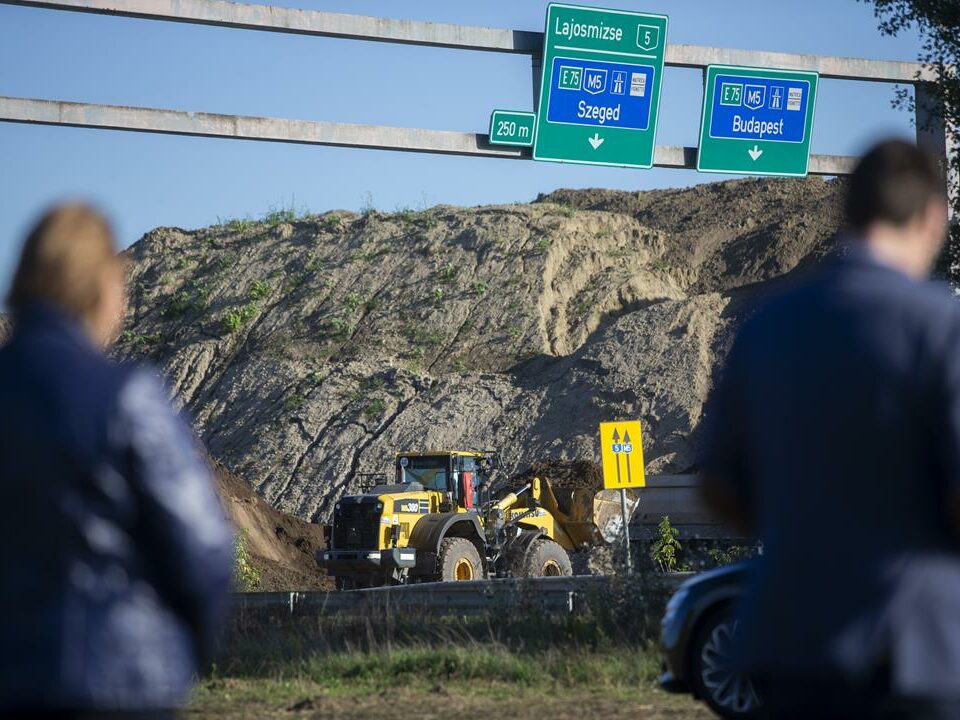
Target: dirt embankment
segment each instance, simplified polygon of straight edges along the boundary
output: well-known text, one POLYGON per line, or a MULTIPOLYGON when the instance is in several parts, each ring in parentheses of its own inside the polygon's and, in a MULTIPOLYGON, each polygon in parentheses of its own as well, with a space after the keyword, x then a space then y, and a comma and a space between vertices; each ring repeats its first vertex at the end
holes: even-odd
POLYGON ((193 231, 160 227, 132 246, 131 309, 119 348, 121 355, 148 359, 161 367, 177 399, 189 410, 208 449, 277 508, 304 518, 328 520, 336 497, 360 488, 360 473, 387 469, 396 449, 500 449, 512 473, 545 458, 595 459, 597 422, 619 417, 639 417, 645 425, 644 450, 649 472, 683 472, 694 466, 703 404, 734 327, 769 282, 823 254, 839 224, 839 185, 811 178, 805 181, 739 180, 684 189, 634 193, 600 190, 558 191, 533 203, 465 209, 441 206, 420 212, 354 214, 340 211, 297 219, 274 216, 260 222, 235 222, 193 231))
POLYGON ((256 494, 248 484, 220 464, 215 464, 215 470, 218 493, 225 510, 234 526, 245 531, 247 538, 246 545, 252 564, 261 572, 261 581, 256 591, 279 591, 320 589, 327 590, 334 588, 331 579, 317 567, 314 557, 315 551, 324 547, 323 527, 275 510, 256 494))

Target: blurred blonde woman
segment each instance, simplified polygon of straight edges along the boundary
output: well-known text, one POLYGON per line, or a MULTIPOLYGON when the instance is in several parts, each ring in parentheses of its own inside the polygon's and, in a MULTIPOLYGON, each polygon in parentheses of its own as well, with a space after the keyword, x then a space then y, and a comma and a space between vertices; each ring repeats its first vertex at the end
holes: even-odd
POLYGON ((5 512, 0 539, 0 717, 171 717, 185 699, 196 671, 206 657, 226 607, 231 571, 232 537, 189 429, 174 413, 158 380, 144 370, 111 362, 104 353, 118 332, 124 313, 124 266, 107 220, 97 211, 82 204, 64 204, 47 211, 27 237, 7 300, 14 322, 12 337, 0 351, 0 502, 5 512))

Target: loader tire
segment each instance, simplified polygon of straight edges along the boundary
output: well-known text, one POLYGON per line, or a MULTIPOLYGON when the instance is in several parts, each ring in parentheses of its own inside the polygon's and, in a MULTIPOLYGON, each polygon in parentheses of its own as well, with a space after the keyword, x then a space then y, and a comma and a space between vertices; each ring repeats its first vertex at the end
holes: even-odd
POLYGON ((569 576, 573 574, 571 561, 567 552, 555 541, 548 538, 541 538, 532 544, 523 559, 518 575, 524 577, 538 577, 569 576))
POLYGON ((443 540, 441 544, 438 556, 438 581, 454 581, 475 580, 483 578, 482 561, 475 545, 469 540, 457 537, 450 537, 443 540))

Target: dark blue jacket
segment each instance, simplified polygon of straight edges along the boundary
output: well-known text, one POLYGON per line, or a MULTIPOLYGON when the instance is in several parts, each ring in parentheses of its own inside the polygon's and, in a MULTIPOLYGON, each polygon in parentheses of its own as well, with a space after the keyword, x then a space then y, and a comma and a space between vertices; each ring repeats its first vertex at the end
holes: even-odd
POLYGON ((709 444, 704 463, 707 474, 727 479, 756 519, 765 550, 743 610, 742 656, 754 672, 856 684, 887 672, 895 693, 960 697, 960 551, 956 529, 950 526, 946 503, 960 492, 960 302, 941 286, 914 280, 874 261, 859 249, 826 262, 814 276, 778 297, 745 324, 734 346, 708 416, 709 444))
POLYGON ((0 682, 0 712, 26 708, 137 709, 171 708, 184 702, 199 661, 208 653, 226 607, 232 563, 232 536, 191 433, 171 409, 160 383, 146 371, 114 365, 95 349, 76 324, 47 306, 27 308, 17 320, 12 338, 0 351, 0 682))

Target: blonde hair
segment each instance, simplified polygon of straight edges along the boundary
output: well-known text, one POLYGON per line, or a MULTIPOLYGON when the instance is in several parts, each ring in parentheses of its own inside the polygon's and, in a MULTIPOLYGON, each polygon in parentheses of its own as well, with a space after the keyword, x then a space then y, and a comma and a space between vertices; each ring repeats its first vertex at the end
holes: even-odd
POLYGON ((8 307, 16 314, 32 301, 41 300, 54 304, 61 310, 78 319, 87 320, 101 302, 102 279, 106 272, 121 272, 124 266, 116 251, 114 233, 106 217, 94 208, 80 203, 66 203, 50 208, 39 220, 27 237, 23 247, 7 300, 8 307))

